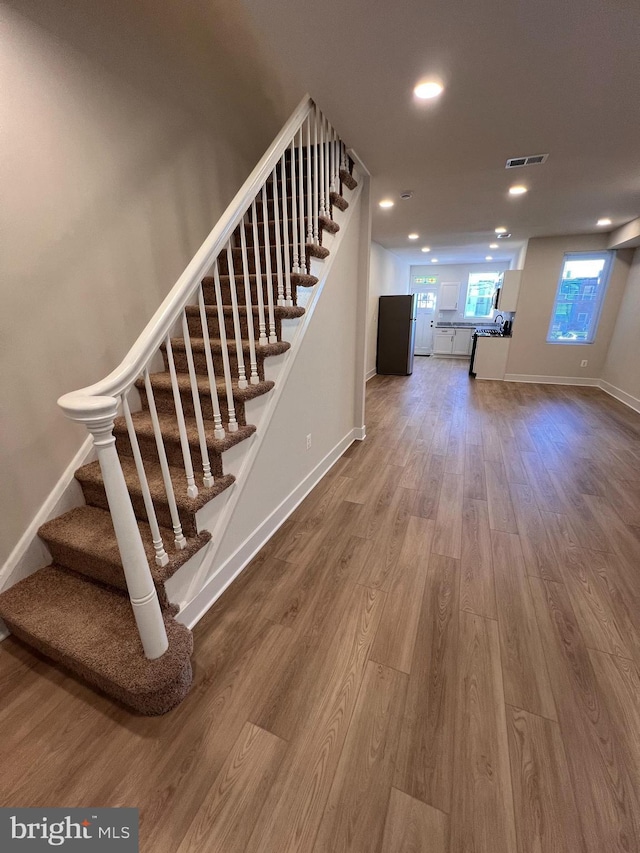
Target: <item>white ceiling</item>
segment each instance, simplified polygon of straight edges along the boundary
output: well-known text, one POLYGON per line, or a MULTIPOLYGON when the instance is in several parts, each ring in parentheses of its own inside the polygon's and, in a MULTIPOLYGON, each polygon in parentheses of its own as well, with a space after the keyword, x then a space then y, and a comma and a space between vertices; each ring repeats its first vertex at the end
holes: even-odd
POLYGON ((307 90, 372 172, 374 202, 387 195, 397 200, 389 212, 373 207, 373 239, 417 264, 425 262, 419 246, 430 245, 434 255, 444 262, 482 260, 488 252, 495 258, 512 258, 527 237, 592 232, 599 217, 610 216, 614 228, 640 214, 640 2, 634 0, 417 0, 239 0, 282 89, 279 93, 291 109, 307 90), (411 90, 419 79, 436 75, 447 85, 438 102, 415 103, 411 90), (551 155, 545 165, 505 171, 506 158, 543 153, 551 155), (497 225, 507 225, 514 238, 498 252, 487 249, 497 225), (507 196, 509 185, 525 182, 531 191, 519 199, 507 196), (400 201, 399 192, 409 189, 415 193, 410 201, 400 201), (421 235, 416 248, 406 237, 413 230, 421 235))

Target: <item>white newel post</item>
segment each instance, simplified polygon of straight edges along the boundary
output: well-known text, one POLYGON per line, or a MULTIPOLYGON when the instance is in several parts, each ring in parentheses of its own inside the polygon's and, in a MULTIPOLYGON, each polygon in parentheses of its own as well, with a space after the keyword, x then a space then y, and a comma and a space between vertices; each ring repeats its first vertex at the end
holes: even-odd
POLYGON ((113 434, 114 420, 117 414, 117 400, 112 397, 96 397, 74 398, 71 394, 59 399, 59 405, 71 420, 85 425, 92 435, 97 453, 131 603, 145 655, 149 659, 159 658, 169 647, 161 610, 115 445, 115 438, 113 434))

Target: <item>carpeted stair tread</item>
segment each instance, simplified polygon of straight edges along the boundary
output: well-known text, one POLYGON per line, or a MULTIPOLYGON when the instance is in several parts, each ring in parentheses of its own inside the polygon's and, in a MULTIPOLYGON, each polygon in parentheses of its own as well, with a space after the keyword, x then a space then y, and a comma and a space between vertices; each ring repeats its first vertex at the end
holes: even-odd
MULTIPOLYGON (((42 525, 38 533, 49 547, 55 563, 122 590, 127 591, 126 582, 110 513, 106 510, 90 506, 80 506, 42 525)), ((163 567, 156 565, 151 530, 147 523, 139 521, 138 526, 153 579, 156 587, 165 582, 192 556, 210 541, 211 535, 208 530, 187 538, 187 547, 181 551, 175 548, 173 531, 160 527, 160 534, 170 562, 163 567)))
MULTIPOLYGON (((232 382, 234 400, 241 402, 252 399, 265 394, 272 390, 275 384, 273 381, 263 380, 257 384, 251 385, 244 389, 238 388, 237 380, 232 382)), ((165 391, 172 391, 171 374, 166 371, 158 373, 150 374, 151 383, 154 390, 165 391)), ((178 386, 181 392, 191 393, 191 383, 189 374, 177 372, 176 377, 178 386)), ((210 394, 209 378, 200 374, 196 374, 197 384, 200 395, 205 397, 210 394)), ((226 394, 226 386, 224 380, 216 378, 216 387, 220 397, 226 394)), ((136 380, 136 388, 144 389, 144 380, 136 380)))
POLYGON ((327 248, 320 245, 307 243, 305 248, 310 256, 319 259, 325 259, 329 256, 330 252, 327 248))
MULTIPOLYGON (((275 319, 296 319, 304 315, 305 309, 300 306, 284 306, 274 305, 274 315, 275 319)), ((200 311, 199 306, 189 305, 185 308, 187 316, 200 318, 200 311)), ((216 306, 212 305, 205 305, 205 309, 207 316, 217 316, 218 310, 216 306)), ((233 306, 225 304, 222 307, 224 315, 233 315, 233 306)), ((245 304, 238 304, 239 315, 243 317, 247 312, 245 304)), ((252 304, 252 315, 255 317, 259 316, 259 313, 257 304, 252 304)), ((266 304, 264 307, 266 317, 268 318, 268 307, 266 304)), ((308 278, 315 278, 312 275, 308 278)), ((317 278, 313 283, 317 283, 317 278)))
MULTIPOLYGON (((282 354, 290 349, 290 343, 283 341, 278 341, 274 343, 269 343, 261 346, 256 344, 256 355, 258 359, 282 354)), ((190 340, 193 352, 204 352, 205 345, 204 339, 193 337, 190 340)), ((184 339, 180 338, 171 338, 172 350, 179 352, 185 352, 185 346, 184 339)), ((212 353, 217 355, 222 353, 222 344, 220 338, 210 338, 212 353)), ((234 337, 227 336, 227 348, 231 356, 236 356, 236 346, 234 337)), ((249 349, 249 341, 243 338, 242 343, 243 351, 248 357, 249 349)))
POLYGON ((340 179, 344 185, 348 187, 348 189, 353 190, 358 186, 357 181, 349 171, 344 169, 340 169, 339 173, 340 179))
POLYGON ((167 712, 181 701, 189 690, 192 677, 190 660, 193 644, 191 632, 166 613, 164 618, 169 644, 168 650, 158 659, 152 661, 145 658, 128 597, 118 592, 96 584, 74 573, 53 565, 40 570, 21 581, 0 595, 0 614, 14 635, 118 700, 145 715, 159 715, 167 712))
MULTIPOLYGON (((237 432, 227 432, 223 439, 216 439, 213 434, 214 428, 212 423, 205 422, 205 433, 209 455, 220 455, 227 450, 250 437, 256 430, 255 425, 244 425, 239 427, 237 432)), ((132 419, 136 433, 139 438, 154 439, 153 425, 149 411, 140 411, 132 414, 132 419)), ((164 440, 179 443, 180 439, 178 424, 175 415, 168 415, 162 412, 158 412, 158 419, 164 440)), ((199 450, 199 439, 196 421, 195 417, 185 416, 185 423, 187 438, 192 451, 199 450)), ((124 418, 115 418, 114 434, 119 435, 128 434, 124 418)), ((200 472, 196 472, 196 478, 200 477, 200 472)))
POLYGON ((333 190, 330 194, 330 198, 332 205, 333 205, 343 212, 344 212, 348 209, 349 205, 348 201, 344 197, 338 193, 333 190))
MULTIPOLYGON (((235 481, 234 475, 224 475, 216 478, 213 487, 206 488, 198 481, 199 493, 196 498, 187 497, 184 469, 169 467, 175 499, 179 510, 195 516, 196 512, 232 485, 235 481)), ((166 504, 166 492, 159 462, 145 459, 144 464, 148 484, 153 503, 166 504)), ((133 496, 141 496, 141 490, 134 458, 124 455, 119 458, 129 493, 133 496)), ((76 471, 75 476, 81 485, 104 487, 99 461, 96 461, 85 465, 76 471)))

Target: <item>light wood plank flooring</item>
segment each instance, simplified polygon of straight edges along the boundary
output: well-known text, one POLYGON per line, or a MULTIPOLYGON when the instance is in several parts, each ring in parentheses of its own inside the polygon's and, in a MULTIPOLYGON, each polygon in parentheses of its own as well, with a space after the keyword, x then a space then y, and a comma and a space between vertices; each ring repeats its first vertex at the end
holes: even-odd
POLYGON ((143 853, 321 853, 421 853, 640 853, 640 416, 595 389, 469 381, 464 362, 420 358, 411 377, 376 377, 367 385, 367 440, 353 445, 195 629, 194 687, 182 706, 163 718, 137 718, 55 669, 11 638, 0 646, 0 806, 138 806, 143 853))

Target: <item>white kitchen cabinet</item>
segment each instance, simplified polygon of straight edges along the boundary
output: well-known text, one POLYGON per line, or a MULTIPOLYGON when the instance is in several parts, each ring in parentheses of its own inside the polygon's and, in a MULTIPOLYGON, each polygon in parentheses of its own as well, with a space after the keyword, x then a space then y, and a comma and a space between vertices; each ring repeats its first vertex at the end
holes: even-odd
POLYGON ((453 352, 453 345, 455 337, 455 332, 453 330, 445 332, 437 331, 433 338, 433 354, 438 355, 451 355, 453 352))
POLYGON ((437 306, 438 310, 442 311, 447 310, 458 310, 458 305, 460 293, 460 282, 455 282, 445 283, 443 282, 440 287, 440 295, 439 302, 437 306))
POLYGON ((466 356, 470 354, 470 346, 473 334, 473 330, 469 329, 456 329, 453 342, 453 348, 452 353, 455 355, 466 356))
POLYGON ((502 312, 515 312, 518 300, 521 280, 522 270, 508 270, 504 272, 502 285, 500 291, 497 309, 502 312))

